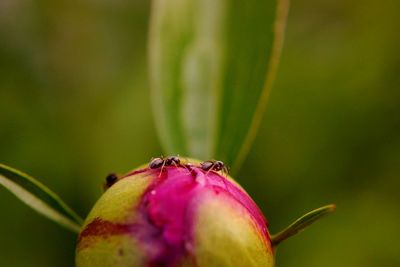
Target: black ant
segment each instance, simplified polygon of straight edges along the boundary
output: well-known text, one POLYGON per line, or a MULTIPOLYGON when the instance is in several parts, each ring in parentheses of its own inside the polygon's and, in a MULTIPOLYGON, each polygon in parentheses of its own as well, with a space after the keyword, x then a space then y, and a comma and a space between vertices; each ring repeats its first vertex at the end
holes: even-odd
POLYGON ((107 176, 105 180, 105 182, 103 186, 104 190, 107 190, 109 188, 118 181, 118 176, 114 173, 112 173, 108 175, 107 176))
POLYGON ((166 157, 162 157, 152 158, 149 164, 149 168, 151 169, 155 169, 166 166, 173 166, 171 165, 179 166, 180 164, 180 160, 178 156, 170 156, 166 157))
MULTIPOLYGON (((156 169, 161 168, 161 172, 165 166, 173 166, 171 165, 177 166, 181 166, 181 162, 179 157, 177 156, 171 156, 165 157, 161 156, 163 157, 152 158, 149 164, 149 168, 152 169, 156 169)), ((161 173, 160 174, 161 176, 161 173)))
POLYGON ((228 174, 229 171, 227 166, 221 161, 215 160, 209 160, 201 163, 200 166, 203 171, 207 171, 206 175, 207 174, 211 171, 222 171, 222 173, 227 174, 228 174))

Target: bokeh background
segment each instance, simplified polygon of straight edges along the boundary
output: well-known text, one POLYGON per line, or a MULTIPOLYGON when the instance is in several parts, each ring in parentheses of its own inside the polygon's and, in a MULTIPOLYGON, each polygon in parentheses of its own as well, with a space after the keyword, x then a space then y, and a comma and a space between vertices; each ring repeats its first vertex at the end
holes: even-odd
MULTIPOLYGON (((337 212, 281 245, 278 251, 277 267, 395 267, 400 266, 399 226, 400 222, 400 56, 400 21, 398 17, 400 1, 292 0, 283 55, 278 76, 269 101, 268 108, 255 144, 237 178, 254 198, 269 219, 271 232, 276 232, 306 211, 332 202, 338 205, 337 212)), ((146 47, 149 12, 149 1, 106 0, 94 1, 0 0, 0 162, 16 167, 38 178, 59 194, 84 217, 102 192, 102 181, 109 172, 125 172, 162 153, 156 136, 150 104, 146 57, 146 47)), ((0 187, 0 267, 70 267, 74 265, 74 247, 76 236, 35 213, 4 189, 0 187)))

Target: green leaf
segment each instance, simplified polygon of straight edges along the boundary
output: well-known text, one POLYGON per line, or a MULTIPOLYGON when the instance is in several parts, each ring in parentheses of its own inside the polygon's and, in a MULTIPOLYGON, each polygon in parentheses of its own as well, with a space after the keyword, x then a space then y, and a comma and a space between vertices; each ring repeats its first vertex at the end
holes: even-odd
POLYGON ((216 0, 153 0, 149 47, 150 78, 155 118, 160 138, 167 154, 178 154, 203 159, 215 158, 221 160, 236 169, 247 153, 256 134, 275 75, 283 41, 283 35, 289 0, 216 0))
POLYGON ((66 228, 75 232, 79 232, 82 223, 82 219, 58 197, 58 196, 45 186, 30 176, 8 166, 0 164, 0 184, 2 185, 18 197, 23 202, 44 216, 58 223, 66 228))
POLYGON ((277 234, 276 234, 271 237, 271 241, 274 247, 276 246, 283 241, 292 236, 298 233, 304 229, 308 226, 312 224, 326 215, 330 214, 336 210, 336 205, 332 204, 330 205, 324 206, 314 210, 304 215, 298 219, 290 225, 285 229, 277 234))

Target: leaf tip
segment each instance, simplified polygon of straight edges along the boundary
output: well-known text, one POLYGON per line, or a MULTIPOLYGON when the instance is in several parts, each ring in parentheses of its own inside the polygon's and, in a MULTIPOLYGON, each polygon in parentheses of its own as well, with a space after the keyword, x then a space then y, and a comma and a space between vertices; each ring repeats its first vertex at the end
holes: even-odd
POLYGON ((271 237, 271 241, 273 246, 275 247, 283 241, 296 234, 300 232, 310 225, 327 215, 336 211, 336 204, 331 204, 324 206, 311 211, 302 216, 291 224, 287 228, 276 234, 271 237))

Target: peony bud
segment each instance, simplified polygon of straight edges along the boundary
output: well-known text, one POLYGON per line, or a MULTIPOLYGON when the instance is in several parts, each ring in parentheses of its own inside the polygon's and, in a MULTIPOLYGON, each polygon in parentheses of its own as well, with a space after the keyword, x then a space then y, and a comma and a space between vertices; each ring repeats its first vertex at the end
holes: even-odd
POLYGON ((200 165, 187 165, 179 164, 152 169, 145 167, 134 171, 122 177, 106 191, 96 204, 86 219, 78 240, 76 254, 76 267, 123 267, 127 266, 138 267, 178 267, 183 266, 192 267, 204 267, 223 266, 242 267, 257 266, 270 267, 274 265, 274 257, 266 220, 254 202, 242 188, 229 177, 220 172, 203 170, 200 165))

